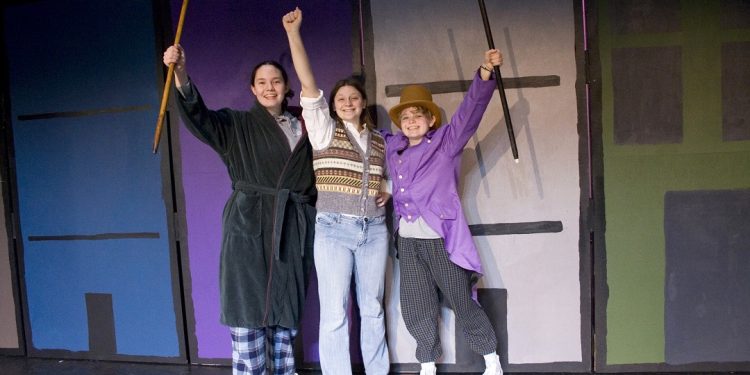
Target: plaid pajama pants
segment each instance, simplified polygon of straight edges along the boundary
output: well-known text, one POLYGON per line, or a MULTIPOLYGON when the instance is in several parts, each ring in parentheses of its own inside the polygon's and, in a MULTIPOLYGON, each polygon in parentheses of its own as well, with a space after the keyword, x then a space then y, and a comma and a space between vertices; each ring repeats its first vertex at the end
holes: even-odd
POLYGON ((273 375, 291 375, 295 373, 295 366, 292 342, 297 333, 297 329, 290 329, 278 326, 263 328, 252 328, 230 327, 233 352, 233 375, 266 375, 266 341, 272 341, 273 349, 273 375))
POLYGON ((419 362, 433 362, 442 355, 438 326, 440 310, 440 293, 454 312, 458 326, 462 328, 465 338, 471 349, 482 356, 496 351, 497 341, 493 328, 486 314, 476 301, 472 299, 471 282, 472 273, 451 262, 445 249, 443 239, 429 239, 405 238, 398 236, 398 245, 400 272, 400 298, 403 316, 407 329, 417 342, 416 357, 419 362))

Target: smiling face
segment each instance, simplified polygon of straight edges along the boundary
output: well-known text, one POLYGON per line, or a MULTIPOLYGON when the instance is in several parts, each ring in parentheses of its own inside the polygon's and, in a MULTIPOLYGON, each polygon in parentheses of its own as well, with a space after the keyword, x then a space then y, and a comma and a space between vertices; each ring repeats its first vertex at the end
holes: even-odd
POLYGON ((408 138, 410 145, 414 146, 420 143, 425 135, 434 125, 436 121, 435 117, 427 110, 421 107, 407 107, 402 110, 399 117, 400 123, 400 127, 405 136, 408 138))
POLYGON ((334 96, 334 106, 336 114, 340 119, 358 126, 362 125, 361 122, 361 116, 363 111, 366 106, 366 102, 358 89, 349 85, 341 86, 334 96))
POLYGON ((285 96, 289 89, 284 79, 281 71, 272 65, 262 65, 256 70, 254 79, 251 88, 252 92, 257 98, 258 102, 270 112, 274 114, 280 114, 282 106, 285 96))

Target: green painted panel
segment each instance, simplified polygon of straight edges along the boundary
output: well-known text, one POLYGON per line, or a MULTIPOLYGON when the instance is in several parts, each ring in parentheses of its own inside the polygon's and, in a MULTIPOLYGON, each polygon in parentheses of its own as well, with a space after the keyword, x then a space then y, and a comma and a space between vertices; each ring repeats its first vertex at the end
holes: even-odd
POLYGON ((680 1, 681 32, 616 35, 612 30, 612 1, 599 1, 599 33, 602 70, 602 101, 605 213, 606 222, 607 280, 609 295, 606 308, 606 365, 664 363, 664 299, 665 255, 664 232, 664 193, 675 190, 734 189, 750 187, 750 141, 722 142, 721 45, 726 42, 750 40, 750 30, 722 30, 720 22, 720 2, 705 0, 680 1), (682 47, 683 107, 683 142, 679 144, 615 146, 613 138, 612 48, 678 46, 682 47))

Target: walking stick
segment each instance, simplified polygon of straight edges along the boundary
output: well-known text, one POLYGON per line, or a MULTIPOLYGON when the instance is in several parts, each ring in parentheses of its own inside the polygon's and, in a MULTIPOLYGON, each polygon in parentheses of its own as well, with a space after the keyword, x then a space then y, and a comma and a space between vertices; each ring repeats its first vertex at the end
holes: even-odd
MULTIPOLYGON (((153 154, 157 153, 162 128, 166 110, 166 108, 173 78, 174 70, 174 63, 171 63, 169 66, 165 84, 164 86, 160 109, 154 136, 153 147, 153 154)), ((175 45, 179 44, 183 26, 188 0, 183 0, 176 32, 174 44, 175 45)))
MULTIPOLYGON (((513 128, 507 101, 504 90, 501 73, 498 66, 494 66, 494 70, 497 86, 501 99, 502 107, 507 129, 513 157, 517 164, 519 160, 517 147, 513 128)), ((490 49, 495 49, 491 31, 485 6, 484 0, 478 0, 484 26, 486 36, 490 49)))

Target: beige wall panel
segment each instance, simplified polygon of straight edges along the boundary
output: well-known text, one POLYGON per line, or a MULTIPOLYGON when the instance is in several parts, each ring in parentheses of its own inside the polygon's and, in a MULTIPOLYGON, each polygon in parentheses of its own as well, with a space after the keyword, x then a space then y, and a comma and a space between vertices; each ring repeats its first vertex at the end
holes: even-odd
MULTIPOLYGON (((499 96, 495 94, 479 130, 464 152, 462 183, 462 201, 470 224, 560 221, 564 225, 561 233, 476 237, 486 273, 479 287, 508 289, 508 350, 510 363, 582 362, 579 265, 579 230, 580 184, 578 152, 575 44, 573 2, 551 0, 546 1, 486 1, 495 43, 503 52, 506 62, 501 70, 504 78, 559 75, 560 86, 506 90, 518 146, 520 163, 513 163, 499 96)), ((387 127, 387 109, 398 103, 398 97, 385 97, 385 86, 399 84, 472 79, 487 44, 477 1, 429 0, 371 1, 380 127, 387 127)), ((403 325, 398 306, 398 278, 389 289, 389 339, 394 363, 414 362, 414 343, 403 325)), ((445 93, 433 98, 451 116, 463 98, 463 93, 445 93)), ((445 342, 443 363, 449 363, 454 358, 452 342, 445 342)))

